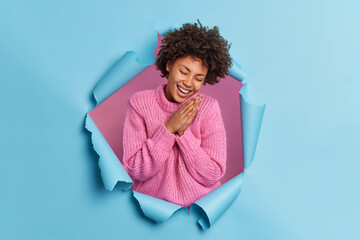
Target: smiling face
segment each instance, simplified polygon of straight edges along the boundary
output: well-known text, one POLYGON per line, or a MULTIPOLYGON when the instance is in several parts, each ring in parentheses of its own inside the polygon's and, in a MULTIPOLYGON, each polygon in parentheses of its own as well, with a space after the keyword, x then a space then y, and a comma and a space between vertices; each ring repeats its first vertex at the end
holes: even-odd
POLYGON ((208 70, 203 63, 202 59, 191 56, 187 56, 176 59, 172 66, 169 62, 166 66, 166 70, 169 72, 167 84, 165 90, 165 95, 167 99, 171 102, 176 102, 180 103, 185 101, 185 100, 193 95, 198 92, 204 83, 206 75, 208 70))

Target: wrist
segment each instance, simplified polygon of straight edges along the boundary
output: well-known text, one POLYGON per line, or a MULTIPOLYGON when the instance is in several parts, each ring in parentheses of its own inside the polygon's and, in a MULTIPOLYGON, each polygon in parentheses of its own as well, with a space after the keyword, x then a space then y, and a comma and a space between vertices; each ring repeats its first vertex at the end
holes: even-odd
POLYGON ((169 132, 173 134, 176 132, 169 126, 168 125, 166 122, 165 127, 167 130, 169 132))

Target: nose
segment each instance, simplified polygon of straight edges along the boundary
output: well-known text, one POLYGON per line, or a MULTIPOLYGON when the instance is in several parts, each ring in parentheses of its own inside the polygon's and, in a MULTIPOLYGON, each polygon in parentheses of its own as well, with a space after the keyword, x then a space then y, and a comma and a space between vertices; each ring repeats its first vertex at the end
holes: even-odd
POLYGON ((183 83, 186 88, 190 88, 191 86, 191 79, 190 78, 186 78, 183 82, 183 83))

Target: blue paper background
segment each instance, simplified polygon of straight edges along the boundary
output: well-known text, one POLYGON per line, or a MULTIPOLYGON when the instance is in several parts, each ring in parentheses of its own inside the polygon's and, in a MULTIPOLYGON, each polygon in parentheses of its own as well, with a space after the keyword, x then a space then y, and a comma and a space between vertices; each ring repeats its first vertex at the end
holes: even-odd
POLYGON ((153 1, 89 1, 0 1, 0 76, 1 84, 0 153, 0 239, 166 239, 170 236, 174 239, 248 239, 360 239, 360 233, 357 229, 360 215, 360 160, 358 151, 360 131, 360 99, 358 92, 360 85, 360 30, 358 26, 360 5, 359 1, 255 1, 250 3, 243 1, 202 1, 193 2, 187 1, 153 1), (85 114, 94 107, 92 92, 97 82, 113 63, 128 50, 135 50, 143 62, 151 61, 156 42, 156 32, 187 22, 194 22, 198 17, 204 25, 218 25, 223 36, 233 43, 231 53, 242 66, 258 103, 267 104, 254 161, 244 176, 242 191, 233 204, 209 231, 202 231, 194 224, 197 220, 183 211, 177 212, 164 224, 155 224, 142 216, 130 193, 117 190, 108 193, 103 186, 97 164, 98 158, 91 145, 90 134, 84 128, 85 114))

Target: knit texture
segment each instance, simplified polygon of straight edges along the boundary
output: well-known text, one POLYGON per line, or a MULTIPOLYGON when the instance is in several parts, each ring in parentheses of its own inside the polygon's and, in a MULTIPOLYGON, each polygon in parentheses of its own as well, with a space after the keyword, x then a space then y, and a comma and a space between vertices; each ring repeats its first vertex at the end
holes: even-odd
MULTIPOLYGON (((171 102, 166 99, 164 91, 166 83, 153 90, 147 90, 134 93, 129 100, 123 134, 123 143, 124 155, 122 161, 124 167, 134 181, 132 190, 188 207, 192 203, 221 185, 219 180, 223 177, 226 169, 226 134, 218 102, 209 96, 203 95, 198 111, 192 122, 182 136, 168 132, 165 125, 175 111, 181 107, 185 102, 181 103, 171 102)), ((196 97, 197 93, 186 100, 196 97)))

